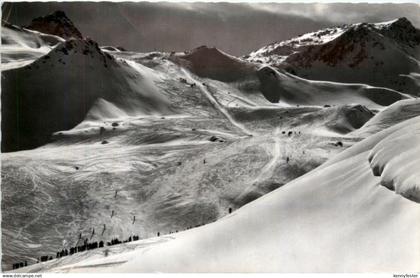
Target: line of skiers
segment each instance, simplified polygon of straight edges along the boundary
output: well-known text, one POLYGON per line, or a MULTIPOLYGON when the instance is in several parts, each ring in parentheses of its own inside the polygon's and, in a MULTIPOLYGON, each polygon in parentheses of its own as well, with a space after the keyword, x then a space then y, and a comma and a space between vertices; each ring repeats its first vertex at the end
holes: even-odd
MULTIPOLYGON (((83 252, 87 250, 91 250, 99 248, 104 248, 105 244, 102 240, 98 243, 97 241, 88 243, 88 239, 85 239, 83 245, 72 247, 68 250, 69 249, 63 249, 60 251, 56 253, 56 258, 59 258, 74 254, 79 252, 83 252)), ((123 243, 140 240, 139 239, 141 238, 137 235, 132 235, 134 236, 130 236, 127 240, 121 241, 117 238, 112 239, 110 242, 107 242, 107 246, 110 246, 123 243)), ((41 262, 45 262, 54 259, 52 258, 54 257, 45 255, 38 258, 37 263, 41 262)), ((28 266, 27 261, 23 262, 15 263, 13 265, 13 269, 17 269, 19 268, 28 266)))
MULTIPOLYGON (((56 258, 59 258, 74 254, 76 253, 99 248, 103 248, 105 245, 103 241, 97 242, 93 242, 89 243, 87 238, 83 241, 83 245, 72 247, 68 250, 69 249, 63 249, 56 253, 56 258)), ((141 238, 137 235, 132 235, 127 240, 121 241, 117 238, 114 238, 110 241, 105 244, 108 246, 117 245, 123 243, 139 240, 141 238)), ((28 266, 27 261, 13 264, 13 269, 16 269, 28 266)), ((51 260, 54 258, 51 256, 41 256, 37 261, 37 263, 51 260)), ((187 230, 195 227, 199 227, 206 224, 202 223, 194 226, 187 227, 187 230)), ((76 244, 77 245, 82 238, 82 234, 80 232, 79 238, 76 244)), ((93 228, 91 238, 95 234, 95 230, 93 228)), ((229 214, 232 213, 232 208, 228 208, 229 214)), ((160 232, 157 232, 157 236, 160 237, 160 232)), ((135 215, 133 218, 133 225, 135 221, 135 215)), ((115 198, 117 195, 118 191, 115 192, 115 198)), ((177 229, 175 233, 179 233, 177 229)), ((170 235, 174 232, 169 232, 170 235)), ((104 225, 104 231, 106 226, 104 225)), ((112 216, 114 213, 112 211, 112 216)))
MULTIPOLYGON (((12 268, 13 270, 28 266, 28 264, 26 260, 24 262, 14 263, 12 266, 12 268)), ((51 260, 54 258, 51 256, 40 256, 42 257, 38 258, 37 263, 42 262, 49 261, 47 260, 51 260)))
POLYGON ((137 235, 132 235, 134 236, 130 236, 127 240, 121 241, 117 238, 112 239, 110 242, 107 242, 107 246, 117 245, 118 244, 125 243, 133 241, 135 241, 139 240, 139 236, 137 235))
POLYGON ((96 242, 97 241, 89 243, 87 239, 85 239, 84 244, 80 246, 71 247, 69 250, 65 249, 61 250, 61 251, 56 253, 56 258, 60 258, 65 256, 72 255, 79 252, 83 252, 87 250, 90 250, 104 247, 104 241, 96 242))
POLYGON ((16 263, 13 264, 13 269, 17 269, 22 267, 26 267, 27 265, 27 261, 24 262, 16 263))
POLYGON ((293 135, 293 133, 297 135, 299 134, 300 136, 301 132, 302 131, 295 132, 297 131, 291 131, 285 132, 287 131, 282 131, 282 134, 287 134, 288 138, 289 137, 293 135))

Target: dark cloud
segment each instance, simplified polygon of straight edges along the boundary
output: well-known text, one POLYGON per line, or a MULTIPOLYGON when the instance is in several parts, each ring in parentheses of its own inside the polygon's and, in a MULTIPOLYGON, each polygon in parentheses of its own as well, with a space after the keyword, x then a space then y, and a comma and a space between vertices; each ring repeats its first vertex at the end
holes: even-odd
POLYGON ((56 10, 63 10, 85 36, 89 36, 103 45, 122 46, 130 50, 143 51, 161 50, 168 51, 181 51, 203 45, 215 46, 229 53, 236 55, 243 55, 271 42, 284 40, 303 33, 338 24, 358 22, 373 22, 384 21, 404 16, 411 20, 415 26, 420 27, 420 6, 416 4, 292 4, 208 3, 179 3, 119 2, 20 2, 6 3, 2 5, 2 16, 12 23, 20 25, 28 25, 32 18, 48 14, 56 10))

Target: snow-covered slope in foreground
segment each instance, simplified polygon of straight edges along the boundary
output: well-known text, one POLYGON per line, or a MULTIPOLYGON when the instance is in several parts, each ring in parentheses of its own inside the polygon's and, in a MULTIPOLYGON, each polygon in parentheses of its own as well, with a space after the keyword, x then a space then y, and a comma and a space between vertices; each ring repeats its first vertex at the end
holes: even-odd
MULTIPOLYGON (((382 185, 383 177, 374 175, 373 169, 378 165, 385 170, 378 173, 385 176, 386 181, 405 182, 404 187, 419 188, 420 172, 414 165, 419 165, 419 156, 409 155, 418 152, 420 145, 420 117, 416 117, 373 135, 343 152, 319 168, 252 202, 217 222, 174 235, 142 241, 121 247, 118 254, 105 257, 99 252, 93 253, 86 257, 79 256, 32 266, 21 271, 120 272, 326 272, 419 272, 420 250, 420 204, 393 192, 382 185), (402 171, 395 167, 397 161, 399 165, 413 165, 402 171), (408 135, 411 139, 409 145, 404 145, 408 135)), ((410 193, 419 197, 418 188, 410 193)))

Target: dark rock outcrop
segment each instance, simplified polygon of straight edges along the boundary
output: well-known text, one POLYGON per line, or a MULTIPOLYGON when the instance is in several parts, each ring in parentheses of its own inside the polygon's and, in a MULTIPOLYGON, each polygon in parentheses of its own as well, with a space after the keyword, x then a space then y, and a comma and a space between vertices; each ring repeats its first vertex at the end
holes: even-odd
POLYGON ((66 15, 63 11, 58 11, 46 16, 33 19, 31 23, 27 26, 25 28, 37 31, 48 34, 59 36, 65 39, 75 38, 78 39, 82 39, 83 37, 81 33, 75 26, 73 23, 66 15))

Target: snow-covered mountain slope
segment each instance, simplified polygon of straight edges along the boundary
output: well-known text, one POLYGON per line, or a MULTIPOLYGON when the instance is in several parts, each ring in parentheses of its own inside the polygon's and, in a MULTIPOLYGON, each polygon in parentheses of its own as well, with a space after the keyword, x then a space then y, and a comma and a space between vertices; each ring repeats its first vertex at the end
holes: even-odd
POLYGON ((386 106, 407 97, 400 93, 390 89, 370 86, 362 84, 346 84, 323 81, 315 81, 303 79, 288 73, 278 71, 271 67, 265 66, 258 71, 258 75, 260 82, 260 90, 269 101, 276 102, 282 101, 289 104, 310 105, 314 105, 318 106, 340 104, 347 104, 356 103, 365 105, 369 107, 376 108, 382 106, 386 106))
MULTIPOLYGON (((45 56, 24 67, 3 72, 2 89, 2 128, 3 132, 2 151, 9 151, 35 147, 46 143, 52 132, 69 129, 75 126, 85 119, 86 115, 97 100, 101 98, 111 103, 126 115, 157 114, 165 114, 173 112, 168 99, 161 91, 156 84, 158 77, 150 70, 138 64, 132 65, 117 60, 110 55, 101 51, 96 42, 89 40, 72 40, 61 43, 45 56)), ((109 107, 100 102, 96 102, 96 114, 107 114, 109 107)))
POLYGON ((31 23, 27 26, 25 28, 38 31, 42 33, 55 35, 63 38, 67 40, 71 38, 79 39, 83 39, 81 32, 77 29, 73 23, 66 15, 63 11, 56 11, 46 16, 40 17, 33 19, 31 23))
POLYGON ((329 28, 305 35, 286 41, 269 45, 248 55, 247 59, 251 61, 270 64, 277 67, 285 69, 304 78, 349 83, 360 83, 389 88, 413 95, 418 95, 420 69, 419 65, 420 53, 420 30, 414 28, 406 18, 401 18, 390 22, 373 24, 363 23, 347 25, 335 28, 329 28))
POLYGON ((294 107, 252 107, 230 108, 229 110, 237 121, 242 123, 248 128, 260 132, 276 128, 280 128, 285 133, 294 132, 330 135, 345 134, 357 130, 373 117, 374 113, 363 105, 338 105, 329 107, 304 106, 294 107))
POLYGON ((1 65, 0 69, 2 71, 25 66, 49 52, 54 47, 65 40, 57 36, 45 34, 29 30, 12 25, 6 22, 2 21, 1 38, 2 42, 0 46, 1 60, 1 65))
MULTIPOLYGON (((2 153, 2 267, 8 270, 14 262, 27 260, 31 271, 68 271, 71 264, 79 264, 73 271, 137 271, 157 270, 168 271, 238 270, 287 271, 332 270, 325 267, 332 265, 338 270, 350 270, 354 262, 356 270, 377 269, 380 259, 387 262, 390 252, 363 262, 365 249, 372 242, 372 253, 380 242, 399 239, 400 234, 382 219, 388 215, 398 215, 390 221, 408 224, 398 209, 393 212, 381 202, 410 211, 406 218, 411 217, 413 195, 412 180, 398 176, 398 171, 388 171, 384 164, 397 165, 381 147, 372 151, 370 164, 368 153, 389 133, 382 133, 382 138, 372 136, 362 144, 353 145, 371 133, 355 133, 379 111, 378 118, 387 111, 386 106, 409 96, 393 89, 345 82, 313 81, 293 75, 282 69, 236 58, 214 48, 201 47, 182 53, 138 53, 111 46, 100 47, 91 39, 72 39, 48 46, 47 52, 31 63, 2 73, 2 122, 3 140, 12 150, 18 144, 37 149, 2 153), (91 241, 124 239, 137 233, 144 241, 85 252, 47 263, 35 264, 37 257, 76 245, 80 236, 91 241), (166 266, 154 265, 156 257, 166 251, 163 246, 167 246, 169 262, 166 266), (237 209, 259 198, 257 202, 218 222, 231 209, 237 209), (317 241, 320 234, 328 234, 328 227, 333 227, 331 239, 324 235, 311 251, 308 242, 317 241), (324 247, 330 264, 316 261, 324 247), (212 225, 182 233, 173 233, 215 221, 212 225), (291 182, 314 169, 308 178, 291 182), (386 185, 402 195, 390 195, 386 185), (373 177, 371 168, 385 169, 374 173, 382 176, 373 177), (375 227, 384 228, 385 235, 378 234, 375 227), (184 270, 175 255, 187 263, 184 270), (150 257, 144 257, 143 250, 151 250, 150 257), (251 270, 251 260, 259 264, 251 270), (273 195, 263 196, 278 188, 273 195), (153 238, 158 231, 163 237, 153 238), (342 151, 352 146, 351 152, 342 151), (335 258, 344 258, 336 264, 335 258), (265 198, 272 200, 266 205, 265 198)), ((410 113, 376 126, 380 129, 418 115, 417 109, 409 108, 410 113)), ((404 245, 398 249, 399 260, 407 257, 407 266, 412 265, 404 245)), ((405 262, 395 261, 387 265, 390 269, 399 269, 405 262)), ((402 151, 402 163, 411 158, 408 151, 402 151)), ((40 37, 49 36, 35 31, 25 31, 40 37)), ((337 39, 344 30, 331 35, 331 40, 337 39)), ((409 103, 410 99, 396 103, 409 103)))
POLYGON ((419 143, 420 131, 412 126, 404 127, 404 132, 395 132, 383 140, 374 147, 370 153, 369 160, 373 174, 381 177, 380 184, 400 195, 415 202, 420 203, 420 145, 419 143))
MULTIPOLYGON (((360 84, 346 84, 334 82, 318 81, 314 81, 301 78, 281 70, 278 71, 271 67, 262 67, 258 65, 247 62, 224 53, 215 48, 210 48, 203 46, 183 54, 173 54, 169 56, 170 60, 186 68, 199 77, 228 83, 230 86, 238 88, 248 97, 257 91, 265 97, 269 102, 296 105, 316 105, 316 106, 358 103, 374 108, 389 105, 399 100, 408 97, 403 94, 391 89, 360 84)), ((204 80, 206 84, 210 82, 204 80)))
MULTIPOLYGON (((320 114, 311 123, 323 127, 324 118, 320 107, 304 108, 307 114, 300 118, 285 116, 281 123, 293 135, 283 134, 277 124, 262 129, 257 127, 258 123, 246 123, 246 128, 256 133, 254 137, 245 137, 242 131, 234 126, 225 113, 233 118, 233 122, 243 123, 228 107, 262 107, 233 86, 213 79, 202 78, 172 62, 165 53, 138 54, 121 51, 113 59, 107 58, 105 68, 102 54, 87 53, 88 59, 98 58, 92 68, 106 70, 123 68, 124 62, 141 74, 132 75, 138 80, 151 80, 179 114, 173 115, 138 113, 129 114, 123 100, 131 100, 131 96, 121 92, 121 100, 114 94, 106 95, 102 93, 92 103, 81 122, 71 129, 56 131, 48 144, 34 150, 2 154, 2 169, 5 174, 2 181, 3 208, 9 208, 3 215, 3 239, 10 243, 2 246, 4 267, 10 267, 11 263, 26 258, 31 264, 41 255, 54 254, 56 250, 74 244, 80 232, 86 238, 94 227, 97 233, 91 240, 109 240, 113 237, 123 238, 136 231, 143 237, 153 237, 157 232, 166 233, 214 221, 226 214, 229 207, 236 208, 256 199, 320 165, 328 158, 355 142, 351 139, 345 139, 336 134, 325 136, 302 132, 312 109, 320 114), (99 236, 104 223, 108 223, 104 234, 99 236), (333 145, 340 140, 344 143, 344 147, 333 145), (133 226, 132 219, 135 214, 137 220, 133 226), (56 215, 66 213, 65 219, 56 215), (19 209, 24 202, 26 210, 19 209), (118 198, 113 199, 116 190, 118 198)), ((57 46, 59 56, 53 57, 54 52, 30 65, 32 69, 44 69, 50 60, 63 61, 54 69, 72 70, 65 67, 71 61, 61 58, 83 54, 83 49, 68 50, 68 55, 61 55, 63 50, 57 46)), ((355 109, 362 122, 369 120, 370 113, 361 107, 355 109)), ((337 113, 338 117, 332 116, 339 108, 324 109, 331 116, 328 121, 338 121, 346 113, 337 113)), ((338 123, 343 134, 357 127, 338 123)), ((269 103, 260 101, 267 107, 281 109, 269 103)), ((352 111, 350 106, 342 111, 352 111)))
POLYGON ((368 121, 359 129, 353 132, 348 136, 357 136, 366 137, 405 120, 418 116, 420 113, 420 99, 409 99, 405 100, 399 101, 387 107, 378 113, 372 118, 368 121))
MULTIPOLYGON (((247 123, 246 128, 256 134, 252 137, 245 135, 229 107, 274 107, 258 91, 250 99, 248 92, 240 90, 236 83, 228 83, 198 76, 173 61, 168 53, 137 53, 118 51, 101 52, 92 40, 70 40, 59 45, 49 53, 28 66, 4 72, 3 89, 7 92, 24 92, 26 113, 24 127, 38 127, 27 132, 38 132, 31 138, 44 140, 42 146, 33 150, 2 154, 2 177, 3 206, 2 223, 3 253, 3 266, 6 270, 14 262, 25 259, 32 265, 40 255, 53 254, 59 249, 73 245, 81 232, 85 238, 95 229, 97 234, 90 240, 109 240, 113 237, 124 238, 137 231, 142 237, 153 237, 157 232, 166 233, 214 221, 226 214, 229 207, 236 208, 258 198, 322 164, 329 157, 344 148, 333 144, 342 139, 345 148, 353 143, 352 139, 344 139, 335 134, 325 137, 314 134, 298 134, 299 127, 307 123, 305 119, 285 119, 284 126, 295 130, 293 135, 283 134, 275 125, 259 130, 254 123, 247 123), (7 87, 17 83, 10 78, 25 80, 20 87, 7 87), (72 114, 75 119, 66 128, 72 114), (104 223, 107 229, 100 236, 104 223), (137 220, 132 224, 134 214, 137 220), (58 213, 67 217, 57 217, 58 213)), ((21 115, 10 110, 9 115, 21 115)), ((319 117, 320 126, 323 119, 319 117)))
POLYGON ((28 267, 21 271, 86 272, 348 272, 417 272, 420 258, 420 242, 418 227, 420 223, 420 206, 416 201, 419 196, 419 164, 418 157, 420 126, 420 118, 416 117, 380 132, 351 147, 319 168, 262 197, 214 223, 190 230, 123 246, 118 249, 110 248, 111 256, 105 256, 98 250, 82 256, 78 255, 28 267), (402 172, 398 164, 409 165, 402 172), (384 241, 390 251, 384 250, 384 241), (397 194, 385 187, 396 189, 397 194), (411 144, 405 144, 408 138, 411 144), (403 197, 408 192, 409 198, 403 197))
POLYGON ((172 60, 186 67, 199 76, 226 82, 231 82, 246 79, 255 73, 256 66, 248 62, 227 54, 216 48, 210 48, 206 46, 202 46, 188 52, 180 54, 174 54, 171 56, 172 60))
POLYGON ((325 138, 305 133, 288 135, 277 132, 245 139, 231 131, 231 126, 222 118, 205 119, 192 116, 167 116, 163 118, 154 116, 105 121, 57 134, 54 142, 34 150, 2 154, 2 191, 3 197, 2 230, 3 246, 3 267, 9 268, 11 263, 24 259, 33 264, 40 255, 54 254, 57 250, 75 245, 80 233, 91 241, 102 240, 109 241, 112 237, 126 238, 133 233, 138 233, 143 238, 153 237, 158 232, 164 234, 215 221, 228 213, 229 208, 237 208, 277 188, 322 164, 329 157, 339 152, 344 148, 331 144, 342 139, 346 147, 353 142, 339 138, 325 138), (97 233, 90 237, 93 228, 97 233), (132 223, 133 216, 136 216, 136 223, 132 223), (104 224, 107 228, 102 235, 104 224))

